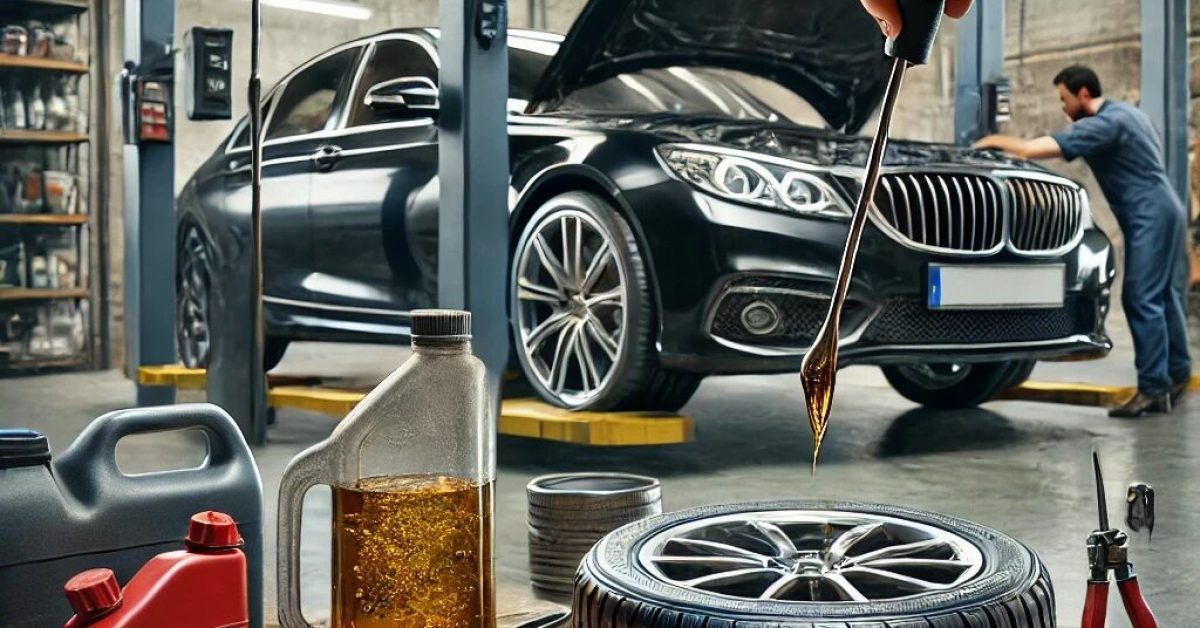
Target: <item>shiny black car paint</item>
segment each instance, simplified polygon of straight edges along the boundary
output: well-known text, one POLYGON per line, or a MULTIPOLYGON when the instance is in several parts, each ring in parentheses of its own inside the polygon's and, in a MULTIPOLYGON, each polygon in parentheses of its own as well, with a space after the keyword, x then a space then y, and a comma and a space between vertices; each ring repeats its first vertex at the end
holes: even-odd
MULTIPOLYGON (((848 228, 847 222, 740 204, 710 196, 676 177, 661 161, 656 149, 666 143, 695 143, 780 157, 830 169, 847 200, 857 192, 851 171, 863 161, 867 140, 786 123, 660 113, 619 115, 571 111, 510 115, 511 198, 496 201, 509 206, 512 228, 510 243, 541 203, 564 191, 589 191, 609 199, 631 225, 647 263, 656 307, 660 360, 668 368, 712 374, 783 371, 798 367, 803 347, 759 348, 732 347, 708 333, 713 309, 727 283, 741 277, 786 277, 828 294, 848 228)), ((334 122, 320 134, 266 143, 263 180, 267 335, 310 340, 394 342, 407 336, 407 311, 435 305, 437 232, 437 121, 420 117, 345 129, 334 122)), ((1077 247, 1059 257, 1023 258, 1006 250, 983 259, 938 255, 907 248, 869 223, 848 299, 871 309, 894 297, 923 299, 929 263, 1065 263, 1068 290, 1106 309, 1113 264, 1106 236, 1090 227, 1077 247)), ((178 201, 179 225, 196 225, 208 239, 214 259, 225 258, 248 243, 248 152, 224 142, 186 186, 178 201)), ((879 346, 852 341, 842 350, 843 362, 987 361, 1102 354, 1110 347, 1100 313, 1093 328, 1073 337, 1038 343, 879 346)), ((983 173, 1002 170, 1045 172, 1032 164, 949 146, 895 141, 888 152, 885 169, 916 167, 983 173)), ((377 36, 383 38, 404 37, 436 45, 428 30, 408 30, 377 36)), ((344 119, 353 100, 344 92, 333 107, 332 121, 344 119)))

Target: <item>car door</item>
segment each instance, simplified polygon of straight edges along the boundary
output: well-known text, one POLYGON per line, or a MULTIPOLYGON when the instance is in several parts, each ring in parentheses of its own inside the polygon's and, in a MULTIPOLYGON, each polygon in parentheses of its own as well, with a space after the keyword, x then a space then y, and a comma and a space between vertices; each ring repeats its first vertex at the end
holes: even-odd
MULTIPOLYGON (((362 49, 360 44, 332 51, 306 64, 273 91, 268 103, 263 154, 261 206, 262 216, 264 299, 311 302, 311 293, 307 285, 313 272, 313 262, 309 198, 312 175, 322 155, 319 150, 324 144, 323 136, 335 123, 362 49)), ((243 127, 232 144, 226 162, 226 199, 228 211, 245 214, 246 242, 249 238, 248 224, 251 204, 249 130, 243 127)))
MULTIPOLYGON (((371 43, 345 108, 343 128, 327 138, 320 148, 331 156, 313 177, 311 196, 315 272, 309 284, 314 300, 333 306, 402 312, 433 305, 436 292, 421 264, 428 264, 428 243, 415 241, 414 214, 436 216, 437 128, 434 113, 414 111, 384 111, 365 104, 368 90, 379 83, 406 77, 421 77, 436 85, 438 76, 436 53, 429 42, 415 35, 398 33, 379 37, 371 43)), ((436 239, 431 253, 436 257, 436 239)))

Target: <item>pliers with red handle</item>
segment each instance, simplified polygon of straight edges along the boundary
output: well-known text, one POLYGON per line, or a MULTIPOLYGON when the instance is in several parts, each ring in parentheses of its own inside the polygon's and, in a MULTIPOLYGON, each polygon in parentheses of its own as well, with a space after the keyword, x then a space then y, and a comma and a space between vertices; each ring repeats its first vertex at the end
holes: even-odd
POLYGON ((1093 451, 1093 459, 1096 476, 1101 527, 1090 535, 1087 542, 1091 575, 1089 579, 1081 624, 1081 628, 1105 628, 1106 620, 1110 573, 1114 575, 1122 601, 1133 628, 1158 628, 1158 624, 1141 591, 1138 580, 1128 559, 1128 534, 1109 526, 1098 455, 1093 451))

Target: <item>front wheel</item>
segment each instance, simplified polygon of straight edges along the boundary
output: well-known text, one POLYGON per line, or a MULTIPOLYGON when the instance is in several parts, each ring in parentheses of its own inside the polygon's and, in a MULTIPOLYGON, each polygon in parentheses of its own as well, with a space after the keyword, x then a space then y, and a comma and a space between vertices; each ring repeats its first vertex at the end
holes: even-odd
POLYGON ((516 243, 510 286, 510 309, 514 344, 522 372, 539 396, 554 405, 575 410, 675 410, 685 404, 699 385, 701 376, 665 370, 659 364, 654 339, 656 315, 647 270, 630 226, 608 202, 595 195, 575 191, 552 198, 539 208, 523 229, 516 243))
MULTIPOLYGON (((210 356, 210 326, 212 318, 212 291, 213 274, 208 246, 199 230, 194 226, 188 228, 180 242, 177 257, 176 341, 179 358, 186 367, 198 369, 207 368, 210 356)), ((264 341, 263 366, 266 371, 273 369, 282 359, 290 342, 287 338, 267 337, 264 341)))
POLYGON ((958 409, 976 406, 1023 382, 1032 369, 1032 361, 1006 361, 986 363, 939 363, 883 366, 882 371, 890 385, 905 398, 925 406, 941 409, 958 409))

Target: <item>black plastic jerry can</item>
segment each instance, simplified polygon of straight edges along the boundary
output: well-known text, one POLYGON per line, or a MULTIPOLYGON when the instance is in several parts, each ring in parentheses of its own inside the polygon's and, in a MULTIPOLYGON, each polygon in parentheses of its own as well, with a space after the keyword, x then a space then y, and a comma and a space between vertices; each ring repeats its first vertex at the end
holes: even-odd
POLYGON ((231 514, 243 535, 247 560, 251 627, 263 626, 263 558, 261 481, 250 451, 234 421, 221 409, 206 403, 115 411, 93 421, 63 454, 52 459, 46 437, 28 430, 0 430, 0 627, 60 626, 73 615, 62 586, 75 574, 90 568, 107 567, 114 571, 119 582, 127 582, 147 560, 163 552, 180 549, 191 515, 204 509, 231 514), (197 468, 125 476, 117 467, 115 452, 117 442, 128 435, 198 428, 208 438, 207 457, 197 468))

